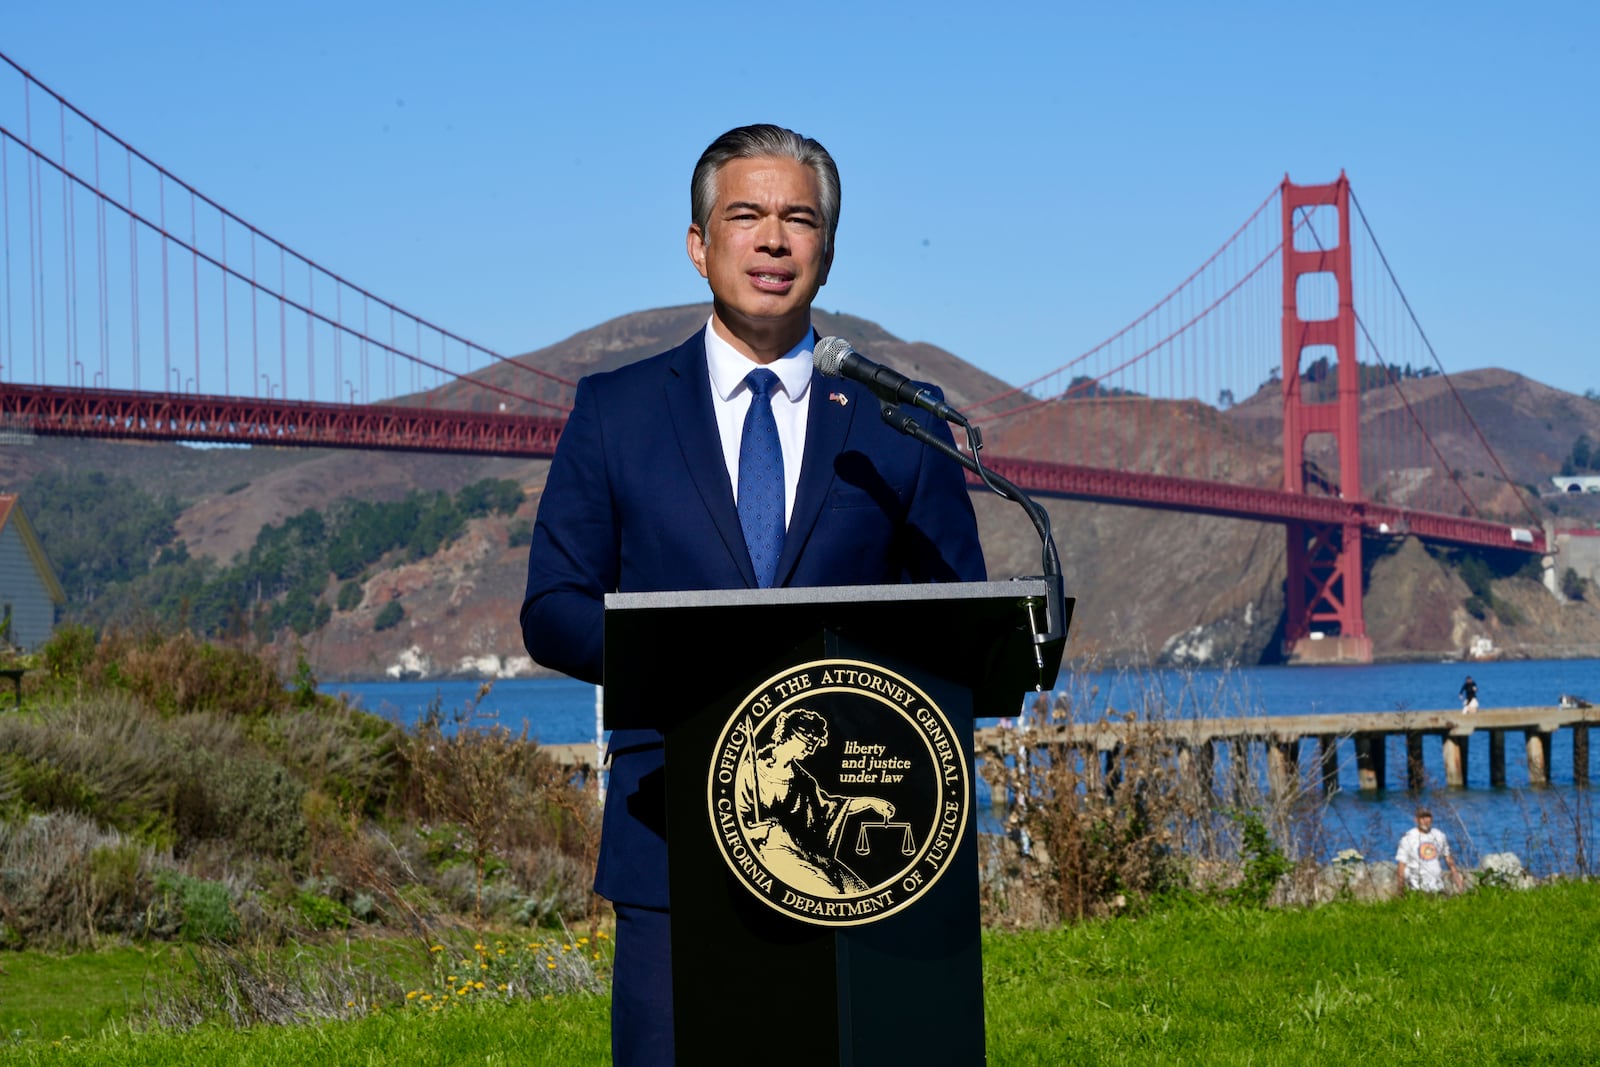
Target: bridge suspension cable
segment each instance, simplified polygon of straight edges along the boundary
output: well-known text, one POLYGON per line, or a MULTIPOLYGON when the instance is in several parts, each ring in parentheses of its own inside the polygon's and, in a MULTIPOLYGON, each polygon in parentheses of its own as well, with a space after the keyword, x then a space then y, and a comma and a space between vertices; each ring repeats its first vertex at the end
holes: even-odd
POLYGON ((0 208, 6 239, 6 350, 0 361, 7 376, 17 376, 11 230, 25 212, 29 255, 29 323, 34 381, 42 384, 48 370, 44 356, 51 320, 63 323, 63 345, 83 378, 81 341, 80 252, 90 251, 76 230, 80 191, 94 203, 93 286, 96 290, 98 379, 110 388, 114 373, 128 375, 132 388, 147 388, 140 364, 151 312, 159 311, 164 390, 202 392, 202 351, 222 367, 221 393, 233 391, 233 344, 240 330, 231 313, 230 287, 243 286, 250 300, 251 389, 260 394, 263 380, 276 395, 288 396, 295 374, 289 364, 290 348, 303 348, 307 367, 303 385, 308 399, 315 400, 319 381, 340 399, 354 399, 358 377, 362 399, 374 400, 368 353, 389 357, 383 373, 388 395, 405 386, 396 380, 392 359, 413 366, 412 392, 422 389, 417 369, 540 409, 565 413, 575 382, 507 356, 403 309, 292 249, 176 176, 0 53, 0 61, 21 79, 20 107, 0 103, 0 208), (262 300, 277 304, 278 381, 261 368, 262 300), (59 142, 51 151, 39 143, 35 128, 35 88, 56 104, 59 142), (124 154, 125 191, 115 191, 104 182, 102 147, 108 143, 124 154), (27 204, 12 205, 9 144, 19 147, 27 176, 27 204), (75 165, 70 154, 69 116, 88 127, 93 157, 75 165), (542 383, 534 392, 485 381, 478 375, 487 366, 505 366, 507 374, 542 383), (125 244, 130 274, 123 291, 113 293, 109 261, 125 244), (173 194, 188 199, 188 235, 180 234, 169 216, 168 201, 173 194), (40 290, 40 275, 59 257, 64 291, 57 297, 40 290), (172 252, 190 259, 188 294, 179 293, 172 277, 172 252), (175 349, 192 340, 196 364, 191 378, 172 364, 175 349), (113 317, 129 325, 122 362, 114 363, 113 317), (260 251, 279 258, 276 287, 260 275, 260 251), (61 247, 51 251, 45 232, 46 213, 61 220, 61 247), (120 241, 107 221, 108 210, 128 219, 128 234, 120 241), (390 319, 389 339, 373 335, 371 312, 390 319), (359 363, 346 371, 343 352, 347 340, 359 344, 359 363), (290 342, 291 316, 304 318, 305 341, 290 342), (140 233, 159 240, 159 264, 150 261, 140 233), (159 275, 159 304, 147 285, 141 293, 140 274, 159 275), (361 324, 346 320, 346 296, 360 302, 361 324), (45 172, 60 176, 60 193, 47 196, 45 172), (415 342, 408 347, 395 326, 408 325, 415 342), (249 249, 249 270, 241 264, 240 237, 249 249), (325 365, 316 359, 319 342, 330 356, 325 365), (291 268, 304 271, 304 282, 290 282, 291 268), (216 221, 202 228, 201 207, 216 221))

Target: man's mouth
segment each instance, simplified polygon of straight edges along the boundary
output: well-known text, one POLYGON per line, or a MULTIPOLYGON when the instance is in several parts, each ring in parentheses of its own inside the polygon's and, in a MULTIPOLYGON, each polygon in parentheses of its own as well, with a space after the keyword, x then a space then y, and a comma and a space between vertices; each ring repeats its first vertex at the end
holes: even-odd
POLYGON ((793 284, 793 276, 787 273, 777 272, 751 271, 749 276, 757 287, 766 291, 779 292, 785 291, 793 284))

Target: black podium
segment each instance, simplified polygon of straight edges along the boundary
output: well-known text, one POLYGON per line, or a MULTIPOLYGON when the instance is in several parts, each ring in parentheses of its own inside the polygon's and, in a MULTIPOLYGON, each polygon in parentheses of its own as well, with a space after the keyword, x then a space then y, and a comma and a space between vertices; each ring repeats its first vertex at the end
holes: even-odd
POLYGON ((969 1065, 985 1062, 972 734, 974 717, 1013 714, 1024 692, 1056 675, 1062 642, 1036 650, 1032 634, 1049 586, 1042 579, 1008 582, 625 594, 606 596, 605 725, 610 729, 648 727, 664 733, 677 1061, 683 1067, 724 1064, 871 1065, 899 1063, 969 1065))

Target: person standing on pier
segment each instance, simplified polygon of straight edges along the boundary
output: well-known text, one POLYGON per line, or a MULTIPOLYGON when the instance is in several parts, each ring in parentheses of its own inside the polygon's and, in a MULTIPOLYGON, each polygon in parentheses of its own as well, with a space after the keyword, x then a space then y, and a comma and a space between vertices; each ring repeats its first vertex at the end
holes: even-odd
POLYGON ((1462 889, 1464 879, 1454 860, 1444 832, 1433 828, 1433 816, 1427 808, 1419 808, 1416 812, 1416 826, 1406 832, 1400 841, 1397 853, 1397 888, 1402 896, 1408 889, 1431 893, 1444 892, 1443 867, 1447 864, 1456 890, 1462 889))
POLYGON ((1477 685, 1469 674, 1458 692, 1462 701, 1464 713, 1472 713, 1478 711, 1479 707, 1477 696, 1477 685))

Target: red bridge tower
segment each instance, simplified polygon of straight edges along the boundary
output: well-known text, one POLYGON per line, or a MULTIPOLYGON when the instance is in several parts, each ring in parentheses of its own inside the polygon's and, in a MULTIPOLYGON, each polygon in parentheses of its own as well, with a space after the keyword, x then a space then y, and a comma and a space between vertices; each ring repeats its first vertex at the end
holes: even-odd
MULTIPOLYGON (((1362 501, 1359 423, 1360 384, 1353 299, 1348 180, 1342 172, 1336 183, 1298 186, 1285 179, 1281 188, 1283 235, 1282 389, 1284 409, 1283 447, 1285 491, 1306 494, 1305 445, 1312 434, 1332 434, 1338 455, 1337 494, 1346 501, 1362 501), (1308 402, 1303 395, 1302 367, 1308 353, 1316 360, 1318 351, 1336 356, 1337 396, 1332 402, 1308 402), (1332 208, 1337 217, 1337 243, 1331 245, 1327 214, 1317 208, 1332 208), (1325 311, 1336 288, 1336 312, 1330 317, 1306 317, 1325 311)), ((1287 612, 1285 653, 1294 660, 1371 662, 1371 643, 1365 632, 1362 598, 1362 545, 1360 524, 1287 524, 1287 612)))

